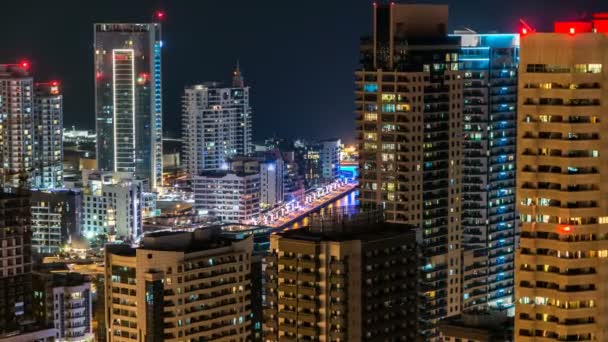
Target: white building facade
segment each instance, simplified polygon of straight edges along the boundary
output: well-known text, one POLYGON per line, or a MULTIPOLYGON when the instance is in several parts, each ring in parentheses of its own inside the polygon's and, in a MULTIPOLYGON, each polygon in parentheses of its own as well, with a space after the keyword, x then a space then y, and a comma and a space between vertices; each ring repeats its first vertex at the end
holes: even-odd
POLYGON ((184 144, 183 153, 183 161, 190 177, 194 177, 204 171, 226 169, 229 158, 236 155, 248 155, 253 151, 252 134, 252 111, 249 101, 249 88, 243 85, 242 79, 238 78, 240 74, 237 68, 232 87, 221 87, 216 83, 197 85, 186 88, 183 99, 182 134, 184 144))
POLYGON ((200 214, 219 217, 223 221, 240 223, 256 219, 260 212, 260 177, 259 173, 239 173, 224 171, 209 171, 193 178, 193 183, 195 198, 195 207, 200 214))
POLYGON ((89 174, 83 194, 83 229, 85 237, 90 238, 100 235, 107 235, 128 241, 134 241, 142 234, 143 182, 135 179, 131 173, 118 173, 89 174))

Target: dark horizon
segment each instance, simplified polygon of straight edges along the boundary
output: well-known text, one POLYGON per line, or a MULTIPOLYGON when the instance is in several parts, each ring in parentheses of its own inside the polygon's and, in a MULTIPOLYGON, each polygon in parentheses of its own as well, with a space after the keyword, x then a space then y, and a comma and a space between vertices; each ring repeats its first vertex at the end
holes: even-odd
MULTIPOLYGON (((181 95, 185 86, 210 81, 229 83, 234 64, 239 60, 247 84, 251 86, 254 121, 254 141, 268 136, 318 138, 337 136, 348 142, 354 141, 354 117, 353 72, 358 66, 358 38, 371 30, 371 0, 350 0, 291 2, 268 1, 262 4, 249 1, 146 1, 142 0, 90 2, 83 6, 82 2, 73 0, 59 0, 54 2, 14 1, 4 4, 0 19, 6 27, 0 34, 0 63, 11 63, 24 59, 30 60, 36 81, 61 80, 64 94, 64 126, 94 129, 93 54, 93 22, 119 21, 134 22, 151 21, 154 11, 161 8, 167 15, 163 29, 164 50, 163 55, 164 131, 169 138, 180 135, 181 95)), ((465 27, 481 32, 515 32, 519 27, 519 17, 540 31, 550 30, 553 20, 574 20, 602 10, 600 0, 564 1, 485 1, 450 0, 446 1, 419 1, 415 3, 444 3, 450 5, 450 31, 465 27)), ((608 12, 608 3, 602 8, 608 12)))

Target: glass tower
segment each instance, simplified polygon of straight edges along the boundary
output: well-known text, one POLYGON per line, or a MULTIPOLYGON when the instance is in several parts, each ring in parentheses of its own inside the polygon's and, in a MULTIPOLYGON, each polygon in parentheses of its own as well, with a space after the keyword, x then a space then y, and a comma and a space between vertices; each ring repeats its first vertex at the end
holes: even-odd
POLYGON ((151 189, 155 189, 162 184, 162 99, 161 76, 161 23, 128 24, 124 23, 94 24, 95 46, 95 79, 97 154, 98 168, 103 171, 132 172, 138 177, 147 181, 151 189))
POLYGON ((462 241, 464 249, 463 280, 463 311, 496 310, 507 310, 511 315, 513 310, 513 263, 516 222, 515 205, 515 177, 517 82, 519 51, 519 34, 479 34, 468 31, 455 34, 461 38, 460 62, 464 75, 464 99, 463 120, 464 142, 463 179, 462 241))

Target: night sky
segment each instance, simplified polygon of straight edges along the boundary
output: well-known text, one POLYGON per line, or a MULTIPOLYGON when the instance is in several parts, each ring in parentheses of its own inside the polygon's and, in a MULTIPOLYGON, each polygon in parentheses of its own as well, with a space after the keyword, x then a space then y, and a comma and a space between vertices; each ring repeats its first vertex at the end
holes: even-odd
MULTIPOLYGON (((149 21, 155 9, 163 9, 168 16, 164 24, 163 78, 164 94, 164 124, 166 136, 178 136, 180 127, 181 97, 185 85, 206 81, 230 81, 233 66, 238 58, 247 84, 252 87, 254 118, 254 139, 262 139, 267 136, 318 138, 341 137, 351 142, 354 135, 353 72, 358 66, 358 38, 371 30, 371 0, 164 0, 78 0, 3 0, 0 9, 0 63, 11 63, 23 59, 31 60, 37 80, 61 80, 64 92, 64 126, 94 128, 92 23, 119 21, 130 22, 149 21)), ((450 30, 469 26, 479 32, 517 30, 520 17, 539 30, 549 30, 554 19, 573 20, 594 12, 608 11, 608 2, 604 0, 473 0, 454 0, 450 1, 417 1, 421 3, 446 3, 450 5, 450 30)))

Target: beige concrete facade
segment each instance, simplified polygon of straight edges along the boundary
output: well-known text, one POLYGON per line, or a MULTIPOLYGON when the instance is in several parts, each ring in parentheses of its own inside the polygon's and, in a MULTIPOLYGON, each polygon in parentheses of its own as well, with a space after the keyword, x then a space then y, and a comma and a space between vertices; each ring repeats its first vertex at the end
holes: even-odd
POLYGON ((416 341, 418 333, 416 315, 416 294, 417 255, 414 233, 403 231, 403 226, 387 225, 370 229, 379 231, 360 234, 327 234, 311 232, 306 228, 271 236, 271 252, 266 258, 267 306, 264 311, 264 329, 266 341, 300 341, 304 340, 337 341, 387 340, 416 341))
POLYGON ((521 38, 518 110, 517 171, 517 200, 521 223, 521 238, 515 261, 516 300, 515 341, 608 341, 608 198, 608 120, 604 116, 608 108, 608 36, 598 33, 531 33, 521 38))
POLYGON ((208 341, 213 340, 246 341, 250 334, 250 289, 251 285, 250 272, 253 246, 251 237, 239 241, 215 240, 201 240, 196 232, 160 234, 150 241, 148 237, 144 238, 144 246, 136 249, 109 247, 106 256, 106 315, 108 319, 108 341, 208 341))
POLYGON ((423 252, 425 258, 421 290, 426 302, 421 305, 421 318, 425 323, 422 329, 427 339, 437 338, 436 323, 439 319, 459 314, 462 307, 461 241, 462 233, 461 223, 463 138, 463 74, 459 69, 460 38, 447 36, 448 7, 441 5, 394 4, 373 6, 373 33, 361 41, 362 68, 355 73, 355 97, 359 151, 359 185, 361 207, 383 206, 387 222, 408 224, 421 229, 423 252))

